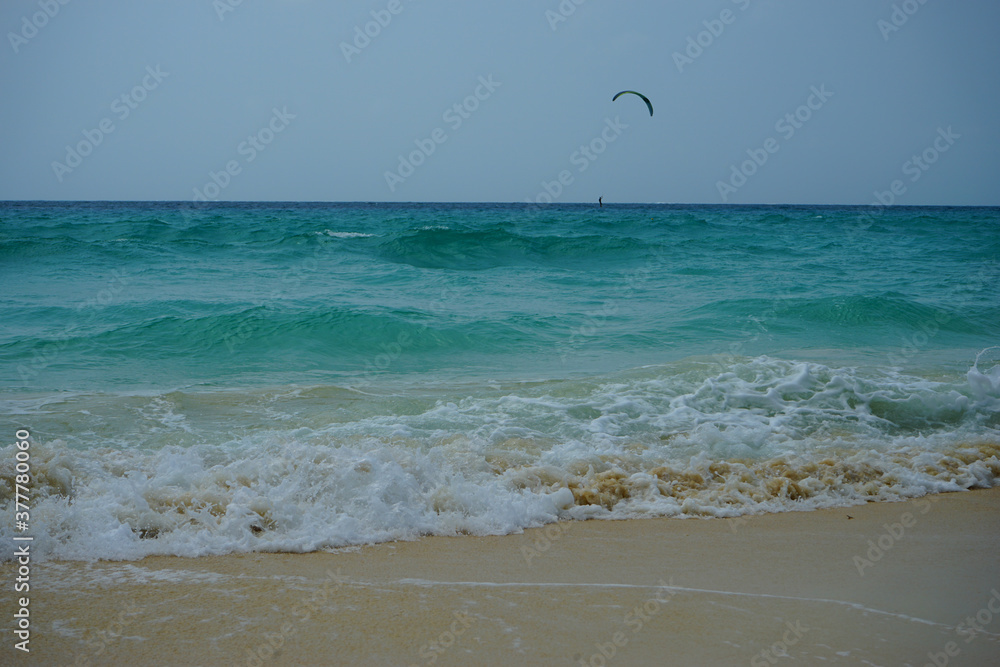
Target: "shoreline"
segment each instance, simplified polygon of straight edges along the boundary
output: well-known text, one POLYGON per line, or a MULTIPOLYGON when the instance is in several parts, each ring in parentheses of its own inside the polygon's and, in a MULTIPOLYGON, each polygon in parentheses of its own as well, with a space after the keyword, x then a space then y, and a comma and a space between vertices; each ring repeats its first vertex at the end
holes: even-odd
MULTIPOLYGON (((811 663, 932 665, 933 655, 954 665, 1000 663, 1000 488, 925 496, 915 500, 727 519, 641 519, 557 523, 516 535, 489 537, 435 537, 309 554, 256 554, 193 558, 151 557, 139 561, 45 562, 31 565, 31 654, 15 651, 12 638, 0 651, 18 654, 18 663, 84 665, 153 664, 291 665, 295 664, 474 665, 512 664, 551 665, 671 664, 772 665, 786 655, 811 663)), ((3 613, 16 611, 12 584, 0 596, 3 613)), ((14 563, 0 564, 6 582, 15 580, 14 563)))

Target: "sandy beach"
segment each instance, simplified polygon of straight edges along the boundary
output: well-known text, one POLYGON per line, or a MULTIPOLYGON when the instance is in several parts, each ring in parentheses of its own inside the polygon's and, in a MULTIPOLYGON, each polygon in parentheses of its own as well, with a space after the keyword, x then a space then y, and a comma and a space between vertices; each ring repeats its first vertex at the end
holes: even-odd
MULTIPOLYGON (((504 537, 429 538, 331 553, 271 554, 198 558, 150 558, 137 562, 50 562, 31 566, 31 654, 15 650, 9 633, 1 654, 3 664, 140 665, 611 665, 679 664, 766 665, 790 663, 863 665, 980 665, 1000 663, 1000 489, 939 495, 903 503, 880 503, 841 509, 775 514, 735 520, 642 520, 563 523, 504 537)), ((0 599, 8 619, 16 603, 7 584, 0 599)), ((14 566, 2 566, 4 581, 14 581, 14 566)))

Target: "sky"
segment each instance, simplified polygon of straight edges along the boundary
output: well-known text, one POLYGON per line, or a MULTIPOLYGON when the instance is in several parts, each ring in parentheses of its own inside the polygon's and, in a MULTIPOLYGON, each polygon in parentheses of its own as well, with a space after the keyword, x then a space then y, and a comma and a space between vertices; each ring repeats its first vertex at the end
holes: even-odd
POLYGON ((455 0, 2 0, 0 12, 0 200, 469 201, 637 202, 767 204, 999 205, 1000 4, 995 0, 677 0, 505 0, 501 3, 455 0), (611 97, 625 88, 645 93, 656 108, 652 118, 638 96, 611 97))

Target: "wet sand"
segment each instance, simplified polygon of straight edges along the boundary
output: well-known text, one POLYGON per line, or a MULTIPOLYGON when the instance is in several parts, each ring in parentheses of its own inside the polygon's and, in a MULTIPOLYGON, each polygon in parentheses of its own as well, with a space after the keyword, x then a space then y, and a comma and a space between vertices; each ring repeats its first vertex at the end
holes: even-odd
MULTIPOLYGON (((433 538, 320 554, 262 554, 191 559, 162 557, 133 562, 31 564, 31 653, 17 651, 9 631, 0 650, 0 664, 47 665, 656 665, 767 665, 791 663, 853 665, 1000 665, 1000 489, 940 495, 904 503, 881 503, 842 509, 774 514, 737 520, 663 519, 563 523, 504 537, 433 538)), ((0 607, 9 627, 15 610, 14 565, 4 563, 0 607)))

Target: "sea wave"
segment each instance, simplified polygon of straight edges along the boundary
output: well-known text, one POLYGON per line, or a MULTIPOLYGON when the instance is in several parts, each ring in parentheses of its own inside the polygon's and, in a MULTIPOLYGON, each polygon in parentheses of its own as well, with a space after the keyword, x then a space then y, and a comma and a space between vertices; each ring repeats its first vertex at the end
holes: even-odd
MULTIPOLYGON (((33 423, 31 504, 36 554, 67 559, 134 559, 158 553, 191 556, 258 551, 299 552, 431 535, 506 534, 558 520, 649 517, 724 517, 895 500, 997 485, 1000 478, 1000 367, 970 369, 966 377, 947 381, 760 357, 743 360, 718 373, 705 359, 570 381, 456 388, 450 401, 447 390, 414 387, 379 393, 350 387, 294 387, 246 392, 61 397, 34 403, 19 411, 33 423), (72 439, 53 435, 71 416, 79 425, 72 439)), ((15 472, 12 447, 0 451, 1 509, 9 509, 15 472)), ((11 526, 0 526, 1 555, 10 558, 11 526)))
POLYGON ((577 266, 585 262, 604 264, 620 262, 627 259, 646 258, 651 253, 663 250, 659 244, 624 236, 574 235, 527 235, 501 228, 479 229, 454 229, 426 228, 404 234, 383 243, 380 248, 381 257, 389 261, 425 268, 461 270, 482 270, 506 266, 533 265, 564 266, 577 266))

